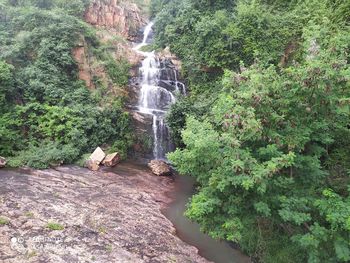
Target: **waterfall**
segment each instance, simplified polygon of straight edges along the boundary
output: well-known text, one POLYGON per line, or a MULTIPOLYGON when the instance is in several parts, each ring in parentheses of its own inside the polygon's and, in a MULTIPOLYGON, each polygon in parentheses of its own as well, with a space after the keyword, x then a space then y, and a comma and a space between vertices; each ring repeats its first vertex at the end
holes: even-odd
POLYGON ((153 24, 151 21, 144 29, 143 37, 143 41, 134 48, 135 51, 144 56, 141 66, 139 69, 140 75, 140 84, 139 98, 137 108, 139 113, 152 115, 153 121, 152 127, 153 135, 153 157, 156 159, 165 159, 166 153, 172 150, 172 146, 169 129, 165 122, 165 116, 171 105, 176 102, 176 97, 177 93, 185 94, 186 92, 185 85, 178 81, 177 70, 174 68, 170 74, 165 69, 166 79, 162 79, 164 69, 159 58, 155 52, 156 51, 148 52, 142 51, 141 48, 147 45, 148 41, 152 41, 151 37, 153 24), (167 87, 161 86, 161 82, 167 84, 167 87))

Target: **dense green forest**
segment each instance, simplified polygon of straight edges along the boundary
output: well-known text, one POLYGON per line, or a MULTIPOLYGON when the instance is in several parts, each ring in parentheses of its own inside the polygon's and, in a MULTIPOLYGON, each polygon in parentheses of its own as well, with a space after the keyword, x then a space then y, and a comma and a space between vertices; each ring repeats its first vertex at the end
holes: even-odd
POLYGON ((94 78, 96 90, 90 92, 84 82, 78 79, 78 66, 72 55, 72 50, 82 38, 86 41, 90 52, 102 66, 107 66, 107 72, 115 85, 122 87, 128 83, 128 68, 126 61, 115 61, 99 41, 93 28, 83 22, 83 14, 88 2, 84 0, 0 0, 0 146, 0 156, 11 157, 8 163, 12 166, 28 165, 33 167, 44 168, 51 164, 70 163, 77 159, 84 153, 88 153, 99 145, 106 144, 112 146, 111 150, 117 150, 125 154, 131 140, 129 125, 129 116, 123 109, 123 97, 111 97, 107 104, 104 98, 106 87, 101 87, 98 77, 94 78))
POLYGON ((156 43, 159 48, 167 46, 183 61, 183 72, 190 90, 190 96, 181 99, 172 108, 168 118, 178 149, 167 156, 181 173, 194 176, 199 183, 198 190, 188 207, 187 216, 201 225, 202 230, 216 238, 237 242, 244 251, 260 262, 350 262, 350 114, 350 29, 350 2, 339 0, 296 1, 278 0, 153 0, 151 8, 156 22, 156 43))

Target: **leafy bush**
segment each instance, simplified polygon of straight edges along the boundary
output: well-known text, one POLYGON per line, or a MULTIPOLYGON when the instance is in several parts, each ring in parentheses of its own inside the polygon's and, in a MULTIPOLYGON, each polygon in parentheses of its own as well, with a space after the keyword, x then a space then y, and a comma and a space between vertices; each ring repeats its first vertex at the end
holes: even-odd
POLYGON ((256 0, 228 2, 226 6, 220 1, 194 1, 190 0, 164 1, 154 1, 153 11, 159 12, 156 17, 157 41, 158 46, 169 46, 183 61, 184 72, 190 85, 191 97, 178 101, 171 109, 167 119, 180 148, 167 156, 180 173, 193 175, 199 183, 198 191, 193 197, 186 213, 188 217, 200 224, 202 229, 215 238, 238 242, 244 250, 258 262, 348 262, 350 258, 349 234, 350 202, 349 158, 350 154, 349 61, 350 46, 347 5, 342 1, 270 1, 256 0))
POLYGON ((86 167, 86 163, 88 160, 91 154, 92 153, 86 153, 88 154, 84 154, 74 163, 77 165, 81 167, 86 167))
MULTIPOLYGON (((319 44, 317 55, 310 57, 309 45, 305 45, 306 57, 304 63, 278 71, 272 66, 265 68, 258 64, 241 74, 226 72, 223 82, 223 90, 204 122, 189 116, 182 138, 187 148, 169 154, 169 158, 181 173, 194 175, 201 185, 200 191, 192 199, 187 215, 201 224, 202 228, 214 237, 239 242, 243 245, 247 244, 245 233, 252 228, 261 235, 256 239, 268 244, 264 254, 260 255, 262 262, 277 262, 278 246, 289 246, 289 240, 293 240, 296 251, 303 252, 303 256, 295 254, 301 262, 345 262, 350 259, 349 232, 347 221, 350 217, 348 187, 341 188, 331 176, 327 165, 329 156, 341 148, 345 157, 350 155, 349 139, 342 147, 336 142, 345 138, 350 138, 348 104, 340 103, 350 97, 349 89, 344 89, 348 84, 347 75, 349 71, 349 65, 346 61, 349 38, 344 32, 330 33, 326 27, 310 26, 304 33, 305 43, 312 43, 315 38, 319 44), (284 243, 276 244, 268 238, 271 232, 276 233, 284 243), (258 222, 247 225, 243 221, 252 216, 258 222), (323 33, 333 36, 324 41, 323 33)), ((342 169, 337 169, 338 176, 344 179, 338 183, 349 185, 348 174, 342 169)), ((341 167, 346 167, 346 159, 337 161, 341 167)), ((255 243, 255 250, 260 245, 255 243)))
POLYGON ((118 61, 112 60, 114 59, 109 59, 106 63, 106 68, 109 75, 110 76, 114 83, 121 87, 123 87, 127 85, 128 84, 129 76, 130 65, 128 61, 126 59, 122 59, 118 61))
MULTIPOLYGON (((126 153, 126 149, 130 144, 129 114, 124 111, 122 99, 118 98, 112 98, 106 103, 102 102, 105 92, 101 89, 99 96, 95 96, 88 90, 83 81, 78 79, 78 67, 72 55, 72 50, 83 37, 90 51, 99 50, 102 46, 96 38, 95 31, 81 20, 80 15, 87 2, 83 1, 68 2, 64 0, 46 1, 34 1, 27 0, 5 3, 6 9, 0 9, 0 49, 0 125, 0 154, 8 157, 15 156, 10 162, 13 166, 26 165, 38 168, 43 168, 55 163, 67 163, 75 161, 80 155, 91 151, 99 145, 106 144, 113 145, 115 140, 123 146, 121 150, 126 153)), ((122 86, 127 85, 129 64, 123 60, 115 62, 108 52, 103 51, 100 63, 105 65, 111 78, 117 85, 122 86)))
POLYGON ((79 155, 79 150, 71 145, 60 145, 57 143, 49 142, 38 146, 32 145, 27 149, 18 153, 16 157, 10 158, 8 164, 10 167, 27 166, 35 168, 42 169, 47 168, 51 166, 55 166, 66 163, 71 163, 71 161, 76 159, 79 155))

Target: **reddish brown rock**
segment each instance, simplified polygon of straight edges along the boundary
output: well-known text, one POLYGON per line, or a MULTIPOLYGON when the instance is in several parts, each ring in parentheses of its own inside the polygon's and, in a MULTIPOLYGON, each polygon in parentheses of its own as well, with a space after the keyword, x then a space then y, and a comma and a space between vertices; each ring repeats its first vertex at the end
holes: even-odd
POLYGON ((182 63, 176 55, 170 52, 170 48, 168 47, 166 47, 166 48, 159 52, 159 56, 164 60, 165 59, 167 59, 171 61, 174 66, 175 64, 176 69, 179 71, 180 71, 182 67, 182 63))
POLYGON ((161 160, 152 160, 152 161, 148 163, 148 167, 151 169, 152 173, 158 176, 170 176, 172 173, 170 166, 165 162, 161 160))
POLYGON ((0 168, 4 168, 5 167, 7 162, 5 158, 4 157, 0 157, 0 168))
MULTIPOLYGON (((108 44, 110 53, 114 59, 118 60, 122 58, 128 60, 130 64, 134 66, 138 64, 142 56, 132 50, 133 45, 126 40, 130 40, 134 41, 143 37, 140 30, 146 24, 147 20, 145 13, 136 5, 127 1, 113 0, 92 0, 85 12, 85 21, 96 28, 97 38, 103 43, 108 44)), ((93 80, 97 77, 103 86, 108 87, 108 96, 124 96, 122 89, 111 80, 103 63, 96 58, 89 48, 89 45, 82 34, 77 46, 72 50, 72 55, 77 63, 79 71, 79 79, 83 80, 88 88, 92 89, 96 88, 93 80)))
POLYGON ((92 171, 98 171, 100 167, 100 164, 98 162, 88 159, 86 162, 86 167, 92 171))
POLYGON ((115 153, 114 153, 107 155, 103 161, 103 164, 108 167, 113 167, 118 164, 121 160, 121 157, 119 153, 117 152, 115 153))
POLYGON ((146 24, 145 19, 141 15, 141 11, 136 4, 123 2, 116 0, 93 0, 88 8, 85 13, 85 21, 88 23, 97 27, 102 27, 108 29, 114 29, 123 36, 130 40, 134 40, 137 36, 140 28, 146 24))
POLYGON ((92 62, 91 61, 90 62, 91 58, 88 51, 87 53, 87 44, 84 38, 82 37, 77 47, 73 49, 72 54, 74 58, 78 65, 79 71, 79 79, 83 80, 86 84, 86 86, 90 88, 94 88, 94 85, 92 79, 92 75, 93 75, 91 66, 92 62))

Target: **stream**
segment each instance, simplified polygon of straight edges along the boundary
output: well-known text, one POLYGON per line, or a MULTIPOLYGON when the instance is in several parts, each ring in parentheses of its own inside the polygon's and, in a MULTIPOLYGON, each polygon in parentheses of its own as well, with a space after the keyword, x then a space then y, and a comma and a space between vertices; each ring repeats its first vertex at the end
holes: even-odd
MULTIPOLYGON (((171 70, 165 69, 155 51, 143 51, 143 48, 152 42, 152 30, 153 24, 151 21, 145 28, 143 33, 144 37, 142 42, 135 46, 134 50, 143 56, 144 58, 139 69, 141 87, 140 85, 138 105, 134 105, 138 113, 149 115, 153 118, 152 130, 153 134, 153 159, 159 159, 166 160, 166 154, 174 149, 170 136, 169 129, 165 122, 165 118, 167 111, 175 101, 178 94, 186 95, 186 88, 184 84, 178 81, 178 73, 176 69, 171 70)), ((162 211, 165 216, 172 222, 176 229, 178 236, 185 242, 194 246, 198 249, 201 256, 215 263, 243 263, 250 262, 249 258, 236 249, 230 246, 227 242, 214 240, 207 235, 202 233, 198 224, 192 222, 184 216, 186 205, 193 194, 195 181, 192 177, 178 176, 175 179, 176 189, 172 196, 174 201, 167 208, 162 211)))
POLYGON ((175 179, 175 191, 173 194, 174 201, 170 205, 170 206, 162 211, 165 216, 173 223, 177 231, 177 235, 185 242, 194 246, 198 249, 201 256, 213 262, 220 263, 247 263, 251 262, 249 258, 240 251, 230 246, 227 242, 216 240, 201 232, 198 224, 192 222, 187 218, 184 215, 189 198, 194 194, 194 188, 195 182, 194 178, 187 176, 177 176, 175 179))

